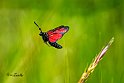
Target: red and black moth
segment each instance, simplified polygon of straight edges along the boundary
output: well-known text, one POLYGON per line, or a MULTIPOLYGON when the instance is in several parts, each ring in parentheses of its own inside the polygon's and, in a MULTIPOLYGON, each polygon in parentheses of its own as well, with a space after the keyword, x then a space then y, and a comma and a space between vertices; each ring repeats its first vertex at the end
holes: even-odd
POLYGON ((42 32, 41 28, 40 28, 36 22, 33 23, 37 25, 36 26, 39 28, 40 32, 39 35, 42 36, 43 41, 48 45, 48 43, 52 46, 56 48, 60 49, 63 47, 61 45, 57 43, 58 40, 62 38, 65 33, 69 30, 69 27, 67 26, 62 25, 54 29, 50 30, 46 32, 42 32))

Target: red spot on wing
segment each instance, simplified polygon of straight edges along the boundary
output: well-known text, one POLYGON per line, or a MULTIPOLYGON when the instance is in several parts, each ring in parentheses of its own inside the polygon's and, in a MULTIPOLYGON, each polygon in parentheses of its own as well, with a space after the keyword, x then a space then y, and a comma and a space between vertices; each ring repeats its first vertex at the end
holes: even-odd
POLYGON ((63 34, 53 34, 49 36, 49 41, 51 42, 55 42, 60 39, 61 39, 62 35, 63 34))

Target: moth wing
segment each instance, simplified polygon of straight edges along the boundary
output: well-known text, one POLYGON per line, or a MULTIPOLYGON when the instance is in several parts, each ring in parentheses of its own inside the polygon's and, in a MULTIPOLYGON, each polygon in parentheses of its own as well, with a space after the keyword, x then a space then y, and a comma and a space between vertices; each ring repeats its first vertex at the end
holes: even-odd
POLYGON ((48 36, 49 43, 50 42, 55 42, 63 37, 63 36, 69 29, 69 27, 67 26, 60 26, 52 30, 50 30, 47 32, 48 36))

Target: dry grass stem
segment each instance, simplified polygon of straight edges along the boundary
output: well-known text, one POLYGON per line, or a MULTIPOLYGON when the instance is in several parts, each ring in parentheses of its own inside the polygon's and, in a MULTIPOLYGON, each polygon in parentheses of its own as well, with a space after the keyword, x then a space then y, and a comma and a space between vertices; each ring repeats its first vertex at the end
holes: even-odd
POLYGON ((77 82, 80 83, 85 83, 85 82, 91 73, 93 72, 95 68, 98 64, 104 55, 107 51, 109 47, 110 47, 114 40, 114 37, 112 37, 112 38, 109 42, 99 53, 90 65, 87 69, 82 75, 79 81, 77 82))

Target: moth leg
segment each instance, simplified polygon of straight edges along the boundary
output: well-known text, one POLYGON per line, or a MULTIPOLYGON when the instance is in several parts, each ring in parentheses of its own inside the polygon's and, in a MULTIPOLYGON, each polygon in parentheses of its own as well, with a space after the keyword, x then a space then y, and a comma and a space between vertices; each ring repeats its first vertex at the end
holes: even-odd
POLYGON ((46 44, 50 47, 48 43, 47 42, 43 42, 46 44))

